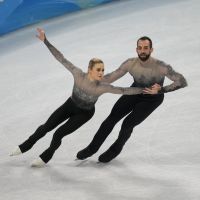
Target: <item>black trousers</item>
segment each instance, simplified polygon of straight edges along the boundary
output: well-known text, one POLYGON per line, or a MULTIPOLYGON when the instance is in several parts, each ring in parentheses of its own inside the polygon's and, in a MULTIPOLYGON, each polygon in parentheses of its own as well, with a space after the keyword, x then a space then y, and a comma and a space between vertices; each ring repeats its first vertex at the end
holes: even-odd
POLYGON ((116 124, 124 117, 125 117, 122 123, 120 132, 119 133, 117 140, 113 143, 109 149, 117 153, 120 153, 124 145, 131 135, 133 128, 142 122, 163 102, 164 96, 163 94, 155 95, 145 95, 141 94, 139 95, 124 95, 120 97, 113 107, 111 112, 101 125, 90 144, 88 146, 90 150, 94 153, 96 153, 107 137, 111 132, 116 124))
POLYGON ((55 152, 61 144, 62 140, 63 137, 75 131, 76 130, 89 120, 91 119, 94 114, 95 110, 95 108, 88 110, 82 109, 76 106, 74 102, 73 102, 71 98, 70 98, 54 112, 52 114, 46 122, 46 123, 38 127, 36 131, 24 142, 20 145, 19 146, 19 147, 23 153, 31 149, 34 144, 47 133, 52 130, 56 127, 63 122, 68 119, 68 121, 61 126, 56 130, 54 134, 50 145, 49 148, 44 151, 40 156, 45 163, 47 163, 52 157, 55 152))

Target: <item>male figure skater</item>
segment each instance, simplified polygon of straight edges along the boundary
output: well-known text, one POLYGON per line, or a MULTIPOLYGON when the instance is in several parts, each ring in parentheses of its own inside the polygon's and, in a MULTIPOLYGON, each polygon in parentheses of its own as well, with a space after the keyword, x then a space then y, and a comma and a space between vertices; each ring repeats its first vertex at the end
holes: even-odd
POLYGON ((77 153, 77 158, 82 160, 87 158, 91 156, 96 153, 107 137, 111 132, 116 124, 124 117, 119 135, 117 139, 110 147, 107 151, 100 155, 99 160, 101 162, 106 163, 110 161, 120 154, 124 145, 131 135, 133 128, 139 124, 147 118, 163 101, 164 97, 164 93, 171 92, 176 90, 187 86, 187 83, 185 79, 182 74, 178 73, 169 65, 155 58, 151 57, 151 53, 153 52, 152 41, 149 37, 144 36, 138 39, 136 51, 138 55, 138 57, 128 59, 116 70, 109 74, 104 76, 104 79, 108 79, 112 82, 118 79, 124 75, 128 72, 133 76, 134 81, 131 87, 141 87, 146 89, 144 90, 145 94, 131 95, 132 96, 125 95, 121 96, 114 106, 111 112, 101 125, 90 144, 85 148, 77 153), (173 83, 164 87, 163 85, 165 77, 169 78, 173 83))

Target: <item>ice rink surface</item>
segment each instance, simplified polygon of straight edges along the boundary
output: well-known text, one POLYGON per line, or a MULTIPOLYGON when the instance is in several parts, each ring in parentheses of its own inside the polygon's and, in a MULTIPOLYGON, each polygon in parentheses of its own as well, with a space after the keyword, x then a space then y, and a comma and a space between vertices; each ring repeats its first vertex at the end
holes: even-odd
MULTIPOLYGON (((199 91, 200 77, 200 0, 169 0, 165 1, 155 0, 130 0, 116 2, 54 19, 23 29, 0 38, 0 114, 0 200, 37 200, 127 200, 200 200, 200 195, 200 96, 199 91), (73 83, 72 75, 59 63, 52 56, 44 44, 35 37, 37 27, 44 28, 49 41, 53 44, 71 61, 85 71, 87 70, 88 61, 93 57, 98 57, 104 60, 107 73, 115 69, 127 58, 137 56, 135 51, 136 41, 140 36, 146 35, 152 38, 154 46, 153 56, 171 64, 175 70, 183 74, 187 79, 189 87, 165 94, 164 103, 148 118, 141 124, 135 128, 121 155, 108 164, 97 163, 98 156, 108 148, 117 137, 121 122, 117 125, 97 154, 85 161, 75 161, 76 153, 88 144, 104 119, 106 118, 119 95, 106 94, 98 99, 95 116, 86 124, 70 136, 64 138, 62 144, 46 167, 37 169, 30 167, 30 162, 48 147, 54 131, 50 132, 42 139, 26 154, 16 157, 9 157, 9 153, 19 144, 32 134, 39 125, 45 122, 52 112, 64 102, 71 94, 73 83)), ((113 84, 128 87, 132 82, 132 77, 128 74, 113 84)), ((165 85, 171 82, 166 80, 165 85)))

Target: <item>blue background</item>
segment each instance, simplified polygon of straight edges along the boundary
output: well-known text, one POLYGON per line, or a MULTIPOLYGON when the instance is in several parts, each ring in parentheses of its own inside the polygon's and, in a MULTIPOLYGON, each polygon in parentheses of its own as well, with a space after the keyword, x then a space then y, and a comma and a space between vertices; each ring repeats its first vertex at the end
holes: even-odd
POLYGON ((110 2, 114 0, 0 0, 0 35, 3 35, 9 32, 13 31, 30 24, 36 23, 42 20, 61 15, 67 13, 95 6, 100 4, 110 2))

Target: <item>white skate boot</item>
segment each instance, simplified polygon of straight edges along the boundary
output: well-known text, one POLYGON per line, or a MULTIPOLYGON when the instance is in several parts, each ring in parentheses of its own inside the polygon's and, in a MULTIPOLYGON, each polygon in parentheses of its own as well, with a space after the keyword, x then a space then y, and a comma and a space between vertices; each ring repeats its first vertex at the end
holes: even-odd
POLYGON ((10 156, 14 156, 22 154, 21 150, 20 149, 18 145, 17 147, 14 151, 10 153, 10 156))
POLYGON ((32 164, 31 162, 31 167, 44 167, 46 163, 39 157, 37 159, 33 160, 32 164))

